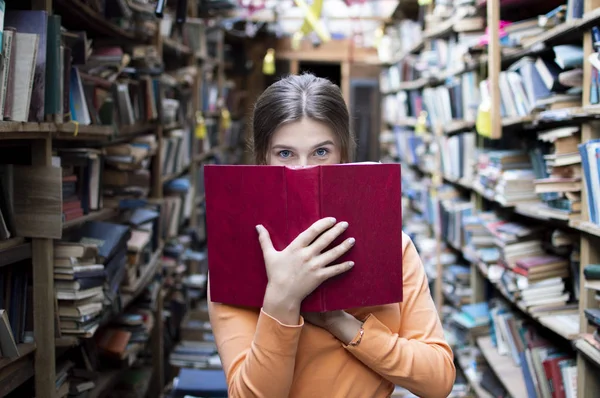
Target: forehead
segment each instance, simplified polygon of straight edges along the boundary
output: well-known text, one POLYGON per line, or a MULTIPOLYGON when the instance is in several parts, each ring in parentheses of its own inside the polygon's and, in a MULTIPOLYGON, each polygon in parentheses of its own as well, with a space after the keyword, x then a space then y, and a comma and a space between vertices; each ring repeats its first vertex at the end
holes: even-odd
POLYGON ((337 138, 333 130, 326 124, 308 118, 304 118, 299 121, 285 124, 276 130, 271 139, 271 146, 280 145, 295 147, 309 147, 329 140, 337 144, 337 138))

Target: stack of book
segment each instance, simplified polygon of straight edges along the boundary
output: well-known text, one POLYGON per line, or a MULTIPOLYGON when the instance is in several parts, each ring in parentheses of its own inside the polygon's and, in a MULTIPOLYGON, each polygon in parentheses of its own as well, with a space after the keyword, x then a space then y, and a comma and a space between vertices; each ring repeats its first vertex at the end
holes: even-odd
POLYGON ((104 301, 104 294, 103 289, 105 281, 104 265, 98 263, 98 246, 94 244, 87 244, 56 241, 54 249, 54 273, 56 298, 58 302, 58 313, 60 334, 73 335, 80 337, 91 337, 98 328, 102 313, 104 301))
POLYGON ((149 196, 151 184, 150 164, 157 149, 156 136, 152 135, 138 136, 130 142, 106 147, 104 161, 105 167, 102 178, 104 207, 113 208, 118 208, 132 201, 143 200, 149 196))
POLYGON ((475 181, 473 187, 485 196, 506 206, 529 202, 539 200, 533 190, 535 177, 528 154, 524 151, 520 150, 492 150, 479 154, 477 169, 478 173, 475 181))
POLYGON ((127 243, 131 236, 130 226, 108 222, 92 221, 88 221, 76 228, 67 231, 61 240, 58 244, 70 246, 74 244, 78 245, 87 244, 93 244, 97 245, 96 264, 101 264, 104 268, 104 278, 103 283, 100 288, 100 294, 106 314, 121 312, 120 288, 119 288, 126 273, 127 251, 127 243))

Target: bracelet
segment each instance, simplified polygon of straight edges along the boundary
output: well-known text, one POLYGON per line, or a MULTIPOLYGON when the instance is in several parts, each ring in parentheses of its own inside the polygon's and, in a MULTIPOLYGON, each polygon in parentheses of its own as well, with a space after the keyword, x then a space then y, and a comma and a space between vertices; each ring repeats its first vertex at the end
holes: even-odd
POLYGON ((361 341, 364 334, 364 330, 362 326, 361 327, 359 333, 358 338, 352 341, 347 345, 351 346, 355 346, 359 345, 361 341))

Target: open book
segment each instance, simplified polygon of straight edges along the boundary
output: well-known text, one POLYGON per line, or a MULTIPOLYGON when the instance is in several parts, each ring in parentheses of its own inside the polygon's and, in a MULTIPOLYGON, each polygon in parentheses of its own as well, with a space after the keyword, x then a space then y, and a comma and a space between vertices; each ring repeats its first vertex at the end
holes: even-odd
POLYGON ((346 254, 333 263, 354 260, 355 266, 349 271, 326 281, 302 302, 302 311, 326 311, 387 304, 402 301, 402 224, 400 164, 355 163, 351 164, 324 165, 295 168, 283 166, 210 165, 204 167, 209 274, 211 299, 224 304, 257 307, 262 306, 267 280, 263 257, 255 226, 261 224, 269 231, 274 247, 281 251, 302 232, 320 218, 330 217, 350 223, 348 229, 333 243, 331 248, 350 237, 356 238, 356 243, 346 254))

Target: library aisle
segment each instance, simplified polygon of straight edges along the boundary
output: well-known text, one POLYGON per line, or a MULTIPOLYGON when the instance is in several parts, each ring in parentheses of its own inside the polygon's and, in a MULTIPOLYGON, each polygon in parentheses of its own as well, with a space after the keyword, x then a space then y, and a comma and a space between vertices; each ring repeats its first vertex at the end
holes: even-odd
MULTIPOLYGON (((421 256, 446 337, 453 349, 457 378, 450 397, 593 398, 600 394, 600 0, 38 0, 0 0, 0 398, 227 397, 227 387, 206 307, 208 264, 203 165, 252 163, 248 142, 253 105, 263 90, 282 76, 310 72, 338 84, 350 111, 357 147, 354 161, 394 162, 402 165, 403 230, 412 238, 421 256)), ((391 397, 415 397, 399 385, 391 397)))
POLYGON ((600 177, 599 83, 600 3, 594 0, 539 1, 481 1, 423 2, 416 15, 405 9, 406 18, 386 28, 378 49, 383 64, 380 83, 382 107, 381 160, 403 164, 404 229, 414 240, 423 257, 432 293, 455 357, 457 376, 452 397, 600 397, 600 177))

